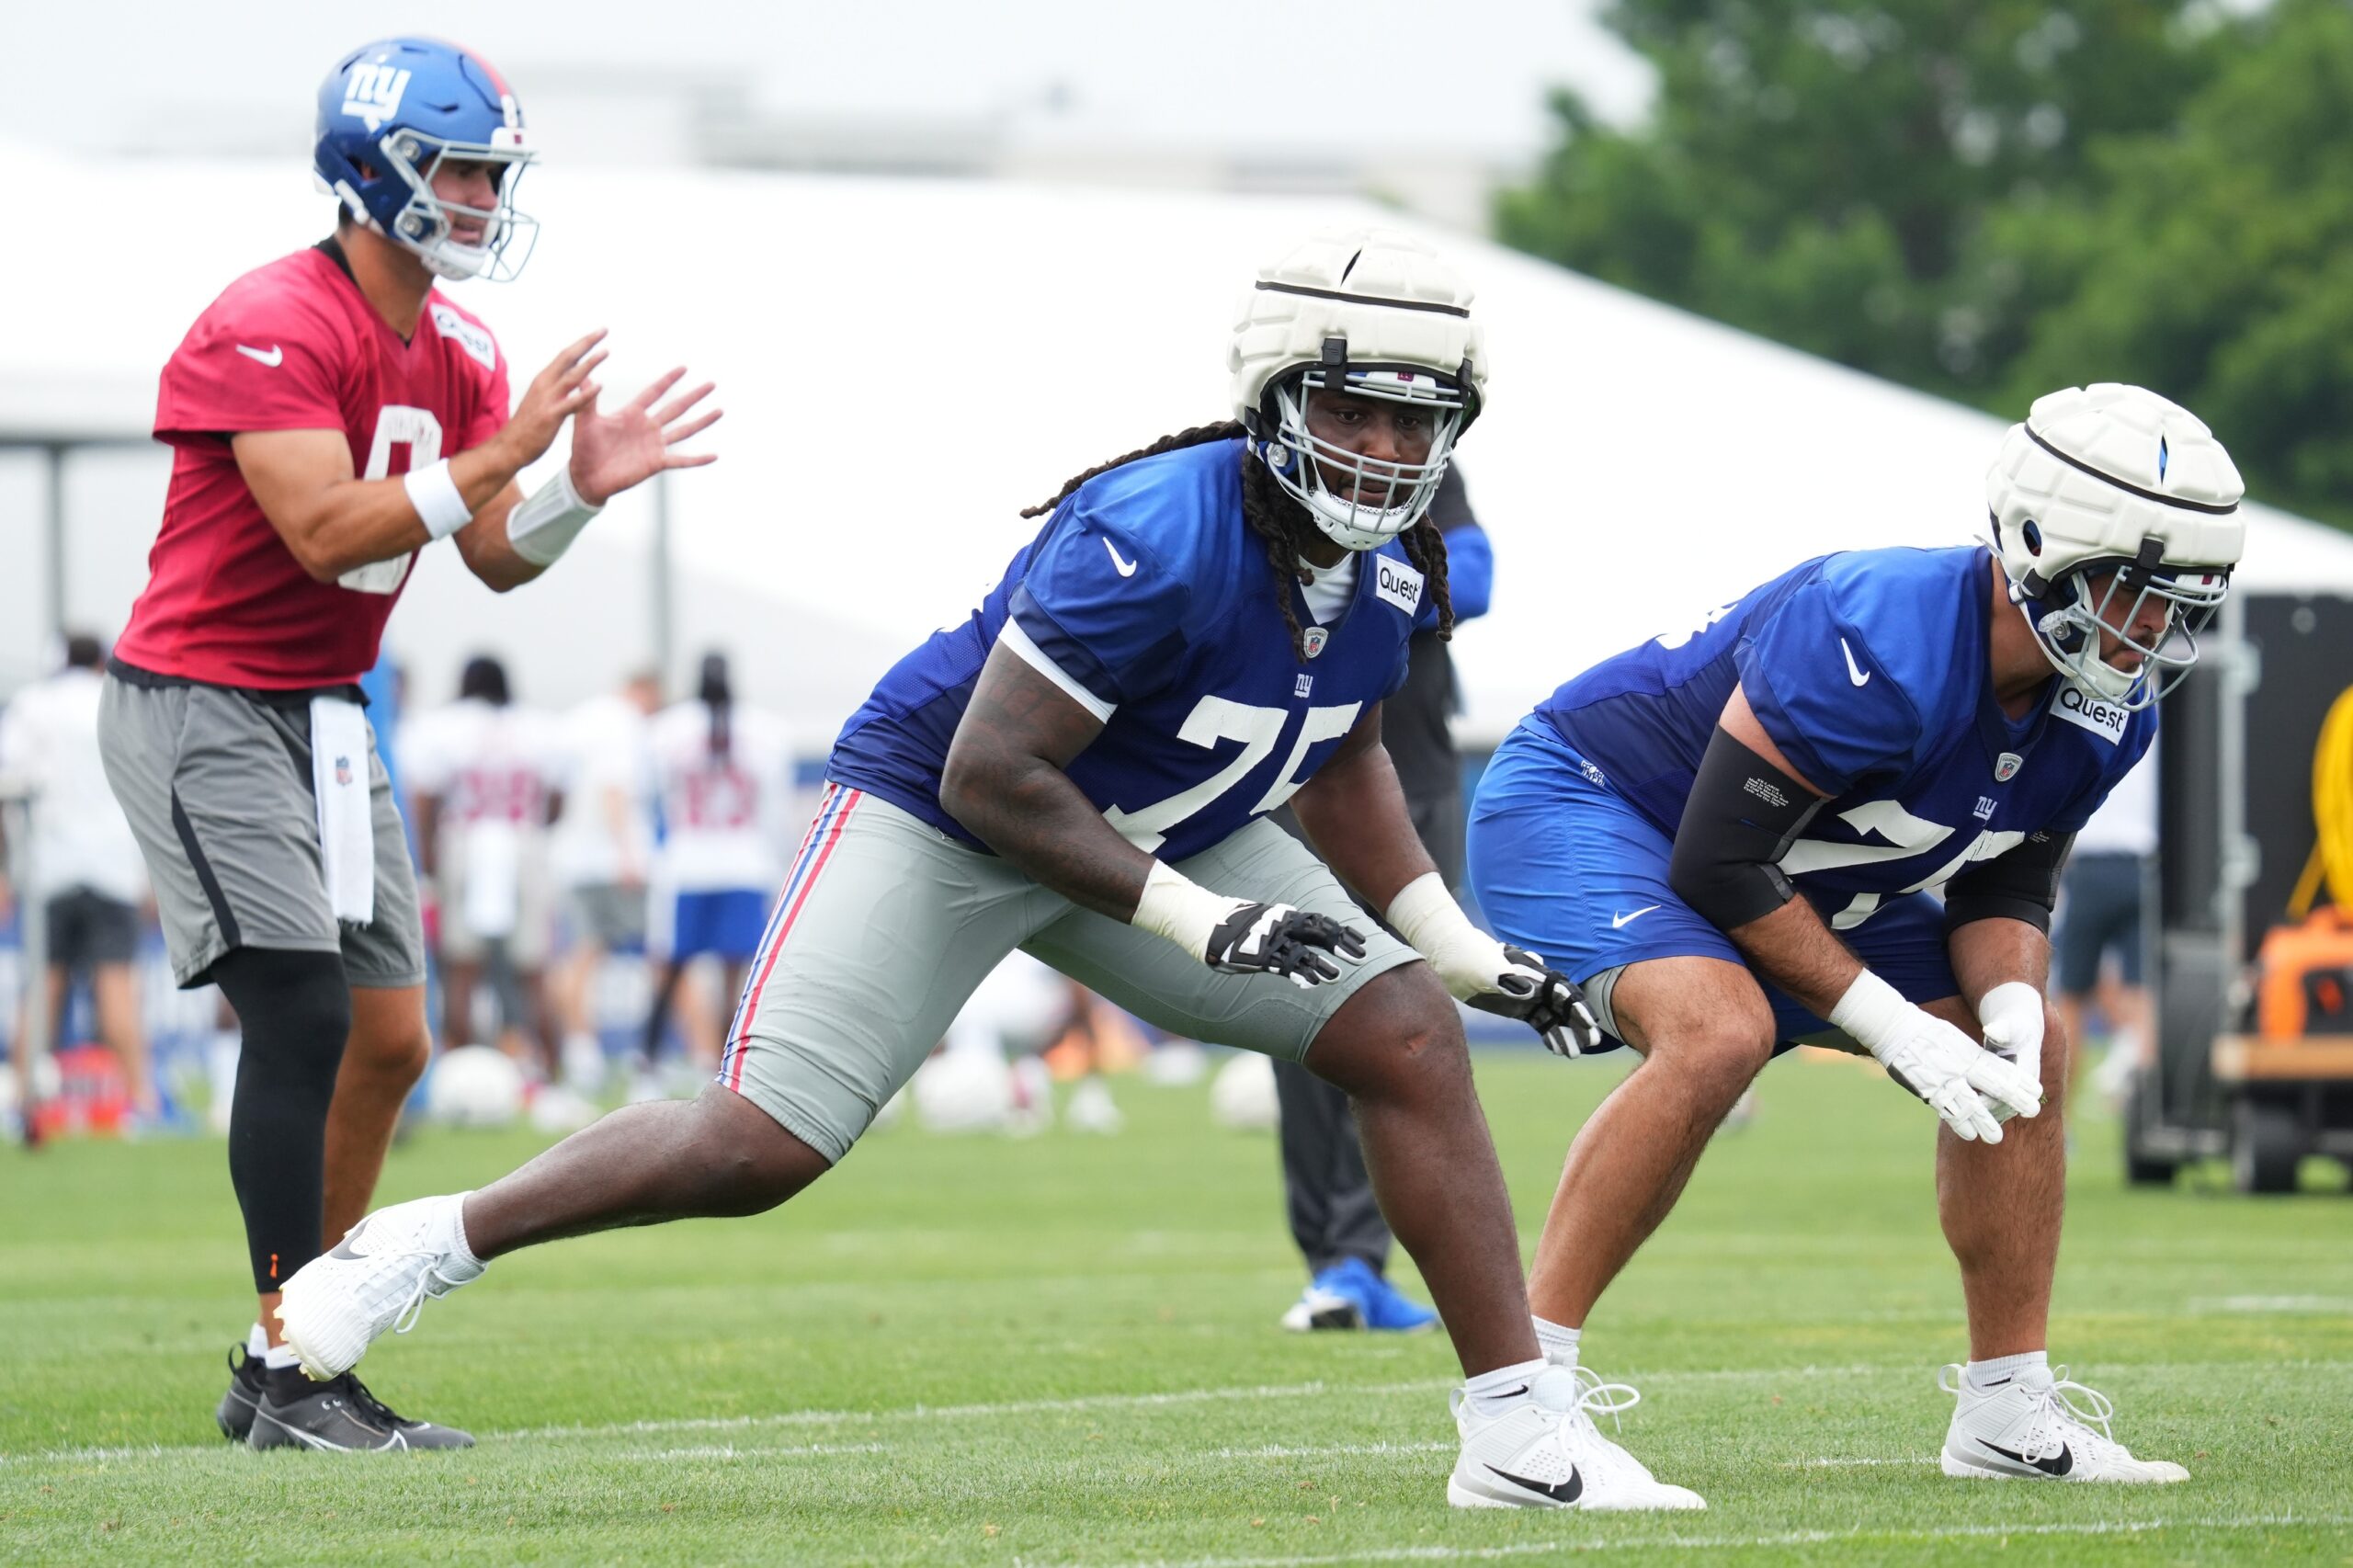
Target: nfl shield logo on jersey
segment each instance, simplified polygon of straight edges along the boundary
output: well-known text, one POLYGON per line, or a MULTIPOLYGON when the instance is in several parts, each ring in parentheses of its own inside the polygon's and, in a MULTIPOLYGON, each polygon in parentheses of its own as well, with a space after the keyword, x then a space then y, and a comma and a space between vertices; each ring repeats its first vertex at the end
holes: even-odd
POLYGON ((2004 752, 1998 756, 1995 770, 1996 782, 2006 782, 2018 773, 2022 766, 2023 760, 2018 754, 2004 752))
POLYGON ((1302 640, 1307 657, 1311 659, 1318 657, 1328 643, 1328 631, 1324 627, 1315 626, 1305 630, 1302 640))

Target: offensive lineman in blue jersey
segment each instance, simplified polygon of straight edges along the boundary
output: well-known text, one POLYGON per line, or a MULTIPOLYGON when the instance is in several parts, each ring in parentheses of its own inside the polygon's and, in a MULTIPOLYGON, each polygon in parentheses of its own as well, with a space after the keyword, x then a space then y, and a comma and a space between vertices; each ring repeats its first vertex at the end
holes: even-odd
POLYGON ((828 767, 829 788, 753 966, 716 1085, 694 1100, 621 1110, 483 1191, 384 1210, 287 1286, 282 1320, 314 1376, 335 1376, 410 1307, 476 1277, 486 1260, 525 1244, 619 1225, 769 1210, 836 1164, 936 1043, 980 980, 1017 945, 1173 1031, 1304 1061, 1353 1096, 1383 1207, 1444 1313, 1468 1381, 1453 1397, 1463 1447, 1448 1491, 1458 1506, 1698 1506, 1696 1495, 1624 1476, 1579 1475, 1577 1442, 1592 1428, 1584 1385, 1543 1362, 1527 1312, 1515 1226, 1449 994, 1529 1023, 1563 1053, 1601 1038, 1573 984, 1470 925, 1420 846, 1380 737, 1380 702, 1404 677, 1407 639, 1427 597, 1448 624, 1444 547, 1425 515, 1460 430, 1477 415, 1483 368, 1468 290, 1418 241, 1374 231, 1317 239, 1263 272, 1246 301, 1229 358, 1240 423, 1193 429, 1071 481, 978 610, 902 660, 843 731, 828 767), (1333 865, 1404 938, 1350 927, 1358 913, 1326 866, 1263 817, 1287 801, 1333 865))
POLYGON ((2141 388, 2100 384, 2044 396, 2007 436, 1988 480, 1991 549, 1872 550, 1811 560, 1678 631, 1608 660, 1563 685, 1499 747, 1472 806, 1469 849, 1472 887, 1499 932, 1546 954, 1583 984, 1609 1039, 1645 1055, 1574 1139, 1531 1273, 1531 1304, 1550 1358, 1570 1365, 1593 1303, 1671 1207, 1711 1132, 1770 1054, 1808 1040, 1866 1049, 1941 1115, 1938 1185, 1942 1228, 1961 1264, 1972 1347, 1941 1460, 1947 1475, 2159 1483, 2187 1478, 2179 1465, 2137 1460, 2107 1434, 2107 1400, 2052 1375, 2044 1352, 2062 1209, 2067 1044, 2046 1004, 2049 915, 2071 837, 2154 736, 2154 701, 2196 658, 2195 633, 2221 602, 2243 543, 2239 475, 2202 423, 2141 388))

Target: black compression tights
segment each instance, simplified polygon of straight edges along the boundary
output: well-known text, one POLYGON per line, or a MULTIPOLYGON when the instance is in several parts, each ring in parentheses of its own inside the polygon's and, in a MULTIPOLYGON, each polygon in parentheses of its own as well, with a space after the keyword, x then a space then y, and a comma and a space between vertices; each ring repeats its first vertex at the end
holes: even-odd
POLYGON ((340 954, 240 948, 213 963, 210 973, 237 1013, 243 1038, 230 1125, 228 1163, 245 1227, 256 1292, 269 1294, 323 1249, 325 1130, 337 1072, 351 1024, 351 1002, 340 954))

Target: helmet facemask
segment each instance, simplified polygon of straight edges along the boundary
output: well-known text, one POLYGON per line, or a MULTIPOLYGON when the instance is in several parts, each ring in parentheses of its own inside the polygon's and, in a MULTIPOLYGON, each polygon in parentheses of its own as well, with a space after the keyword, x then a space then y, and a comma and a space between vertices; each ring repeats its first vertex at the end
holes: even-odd
POLYGON ((347 204, 381 233, 416 255, 436 276, 453 280, 482 277, 493 281, 510 281, 524 267, 536 242, 538 222, 515 209, 512 199, 523 168, 534 156, 517 131, 512 146, 449 142, 415 130, 388 131, 375 145, 385 172, 402 181, 412 194, 388 222, 379 223, 347 195, 347 204), (435 193, 432 180, 445 161, 476 161, 493 165, 497 204, 488 210, 449 201, 435 193), (451 237, 456 220, 475 219, 483 224, 483 240, 478 244, 463 244, 451 237))
POLYGON ((2137 556, 2096 558, 2079 562, 2047 585, 2033 577, 2011 589, 2047 658, 2061 674, 2125 710, 2144 710, 2177 687, 2199 658, 2198 635, 2211 623, 2228 592, 2229 574, 2211 567, 2169 565, 2160 559, 2161 540, 2145 537, 2137 556), (2136 668, 2121 669, 2101 655, 2109 637, 2123 650, 2141 655, 2136 668), (2154 611, 2154 633, 2143 630, 2154 611))
POLYGON ((1437 492, 1468 408, 1461 384, 1422 367, 1333 364, 1306 369, 1278 381, 1267 388, 1267 411, 1253 423, 1253 449, 1283 490, 1305 506, 1319 530, 1350 551, 1369 551, 1408 531, 1425 516, 1437 492), (1386 461, 1361 455, 1313 434, 1308 424, 1309 400, 1317 392, 1335 392, 1416 408, 1431 421, 1431 439, 1427 456, 1419 462, 1386 461), (1380 504, 1358 498, 1378 495, 1380 504))

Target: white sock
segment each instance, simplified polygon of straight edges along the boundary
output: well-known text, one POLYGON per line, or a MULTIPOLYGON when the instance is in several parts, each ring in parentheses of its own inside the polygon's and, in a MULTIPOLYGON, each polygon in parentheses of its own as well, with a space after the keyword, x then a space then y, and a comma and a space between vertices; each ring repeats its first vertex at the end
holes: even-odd
POLYGON ((280 1345, 267 1348, 263 1359, 266 1368, 274 1371, 294 1368, 299 1365, 299 1358, 290 1345, 280 1345))
POLYGON ((1545 1370, 1548 1364, 1541 1358, 1502 1368, 1467 1379, 1463 1389, 1474 1412, 1483 1416, 1496 1415, 1525 1401, 1535 1378, 1545 1370))
POLYGON ((450 1249, 461 1263, 472 1266, 477 1274, 487 1266, 472 1252, 467 1239, 463 1218, 464 1200, 472 1195, 469 1192, 456 1195, 449 1208, 449 1238, 451 1244, 450 1249))
POLYGON ((246 1343, 246 1352, 249 1358, 257 1360, 264 1358, 269 1349, 267 1330, 261 1324, 257 1323, 251 1326, 246 1343))
POLYGON ((2039 1350, 1981 1361, 1970 1361, 1965 1368, 1965 1378, 1970 1387, 1984 1393, 2007 1382, 2019 1372, 2029 1368, 2048 1368, 2047 1351, 2039 1350))
POLYGON ((1537 1338, 1547 1362, 1555 1366, 1574 1368, 1578 1362, 1581 1329, 1561 1325, 1537 1315, 1532 1320, 1537 1338))

